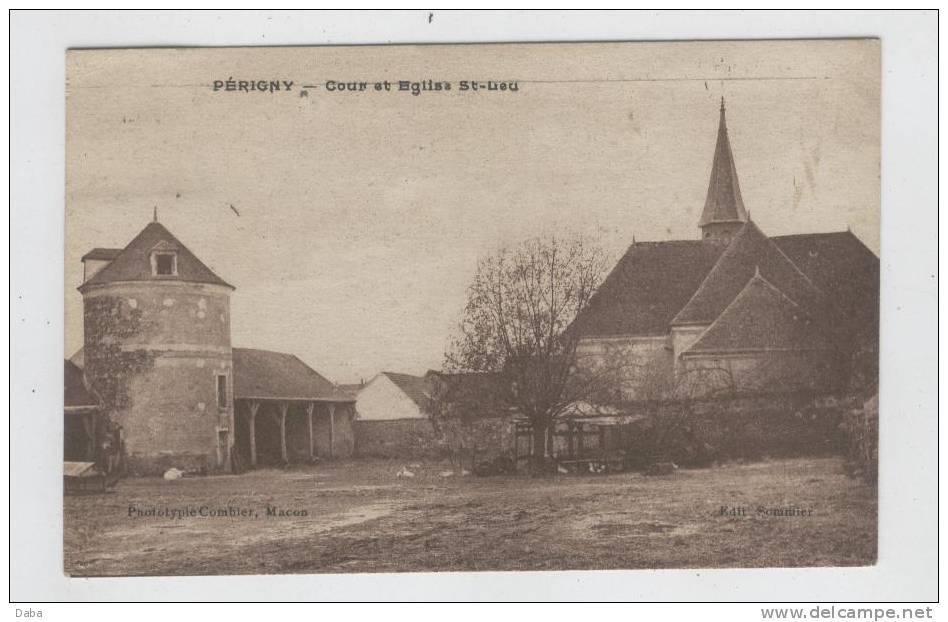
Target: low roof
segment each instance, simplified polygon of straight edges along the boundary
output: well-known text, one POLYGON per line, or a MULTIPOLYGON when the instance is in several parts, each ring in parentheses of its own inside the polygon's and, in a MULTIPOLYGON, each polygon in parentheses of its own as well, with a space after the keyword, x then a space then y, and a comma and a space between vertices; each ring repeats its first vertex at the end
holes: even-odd
POLYGON ((234 399, 248 399, 302 401, 355 402, 354 396, 340 389, 330 381, 307 365, 295 355, 265 350, 241 348, 233 348, 234 380, 234 399))
POLYGON ((77 365, 68 360, 64 360, 64 407, 71 409, 94 409, 100 407, 100 401, 95 394, 86 387, 83 372, 77 365))
MULTIPOLYGON (((112 258, 111 262, 79 287, 81 291, 91 286, 124 281, 152 281, 157 278, 152 274, 151 259, 151 252, 157 248, 175 251, 177 255, 176 264, 177 276, 161 276, 161 280, 170 280, 221 285, 234 288, 221 279, 162 225, 157 222, 150 222, 122 251, 112 258)), ((89 254, 105 251, 110 249, 95 249, 89 254)))
POLYGON ((402 390, 420 409, 425 410, 429 408, 431 399, 430 394, 429 382, 423 377, 400 373, 390 372, 382 372, 382 375, 386 377, 402 390))
POLYGON ((96 247, 81 257, 81 261, 92 260, 112 260, 120 254, 123 249, 118 248, 108 248, 96 247))

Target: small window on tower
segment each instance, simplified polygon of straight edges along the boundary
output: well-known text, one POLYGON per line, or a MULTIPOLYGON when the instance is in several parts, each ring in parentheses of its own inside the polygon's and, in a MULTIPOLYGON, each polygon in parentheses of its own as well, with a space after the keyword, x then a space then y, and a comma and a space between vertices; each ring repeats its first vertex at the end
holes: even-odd
POLYGON ((177 274, 176 265, 176 255, 173 253, 155 253, 153 259, 153 268, 155 276, 173 276, 177 274))
POLYGON ((217 405, 220 410, 227 410, 227 376, 223 374, 216 375, 217 385, 217 405))

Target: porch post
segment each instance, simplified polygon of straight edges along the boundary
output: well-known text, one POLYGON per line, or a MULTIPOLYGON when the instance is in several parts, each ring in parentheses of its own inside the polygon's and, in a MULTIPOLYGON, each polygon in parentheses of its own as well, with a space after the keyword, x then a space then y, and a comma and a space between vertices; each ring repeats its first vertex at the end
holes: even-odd
POLYGON ((334 420, 335 404, 330 402, 328 405, 330 420, 329 449, 329 457, 332 458, 334 457, 334 440, 335 436, 334 431, 334 420))
POLYGON ((314 460, 314 446, 313 421, 314 403, 310 402, 306 408, 308 428, 309 458, 311 462, 314 460))
POLYGON ((260 402, 252 401, 248 403, 249 412, 248 410, 249 416, 248 420, 249 428, 250 457, 251 467, 257 467, 257 458, 255 434, 255 420, 260 404, 260 402))
POLYGON ((286 438, 286 419, 288 408, 288 402, 279 402, 279 409, 280 413, 279 422, 281 438, 281 459, 283 464, 287 464, 288 462, 286 438))

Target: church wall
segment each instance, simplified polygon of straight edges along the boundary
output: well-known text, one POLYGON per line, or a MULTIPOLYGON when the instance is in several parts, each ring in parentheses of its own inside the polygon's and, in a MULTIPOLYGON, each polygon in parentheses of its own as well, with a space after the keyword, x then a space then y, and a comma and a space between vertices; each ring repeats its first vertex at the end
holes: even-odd
POLYGON ((673 356, 669 336, 628 337, 588 338, 581 340, 577 348, 577 367, 587 372, 612 368, 617 369, 622 379, 621 393, 624 400, 655 399, 665 396, 673 381, 673 356))
POLYGON ((748 393, 780 391, 822 391, 832 389, 834 384, 833 361, 829 353, 822 351, 772 351, 750 353, 715 355, 695 355, 687 354, 681 358, 681 371, 704 369, 724 369, 728 371, 735 390, 739 393, 748 393))
POLYGON ((671 329, 671 340, 675 363, 676 370, 680 364, 680 355, 694 344, 701 335, 708 327, 708 325, 699 325, 697 326, 676 326, 671 329))

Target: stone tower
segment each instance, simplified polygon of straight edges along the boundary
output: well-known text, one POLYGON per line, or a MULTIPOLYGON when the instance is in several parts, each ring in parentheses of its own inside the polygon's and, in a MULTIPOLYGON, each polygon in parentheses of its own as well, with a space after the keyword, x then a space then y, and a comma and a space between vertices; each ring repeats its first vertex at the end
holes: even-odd
POLYGON ((741 228, 748 218, 742 199, 737 173, 727 131, 724 100, 722 96, 720 111, 719 128, 706 201, 699 224, 702 238, 730 240, 741 228))
POLYGON ((80 287, 84 308, 84 371, 89 382, 102 397, 104 409, 112 421, 121 426, 129 471, 138 474, 157 474, 172 466, 185 470, 216 471, 229 470, 234 431, 233 378, 229 301, 233 287, 218 277, 156 219, 145 227, 124 249, 95 249, 83 257, 84 281, 80 287))

